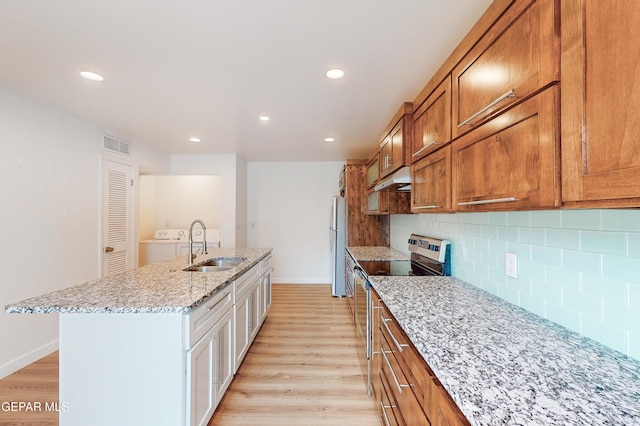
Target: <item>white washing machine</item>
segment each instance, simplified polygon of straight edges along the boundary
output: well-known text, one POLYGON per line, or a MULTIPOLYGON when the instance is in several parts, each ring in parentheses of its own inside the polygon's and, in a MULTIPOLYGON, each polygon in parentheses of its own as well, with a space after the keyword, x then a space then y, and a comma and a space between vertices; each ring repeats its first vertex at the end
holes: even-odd
POLYGON ((185 229, 159 229, 154 234, 154 238, 149 240, 144 240, 139 242, 139 266, 143 266, 152 263, 174 258, 180 254, 178 251, 178 244, 186 242, 188 248, 188 237, 189 231, 185 229))
MULTIPOLYGON (((208 249, 220 247, 220 229, 208 228, 206 230, 206 237, 208 249)), ((195 253, 202 248, 202 242, 204 238, 204 233, 202 228, 193 229, 193 239, 194 243, 193 252, 195 253)), ((188 255, 189 251, 188 232, 186 240, 181 240, 177 242, 177 255, 188 255)))

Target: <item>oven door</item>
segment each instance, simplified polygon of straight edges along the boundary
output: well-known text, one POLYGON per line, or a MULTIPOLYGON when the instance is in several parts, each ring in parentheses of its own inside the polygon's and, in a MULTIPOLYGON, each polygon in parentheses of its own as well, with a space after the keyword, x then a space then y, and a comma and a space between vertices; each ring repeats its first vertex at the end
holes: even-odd
POLYGON ((355 326, 359 339, 358 349, 360 361, 363 372, 367 377, 368 393, 371 394, 370 383, 371 383, 369 359, 370 360, 371 349, 370 345, 371 341, 370 337, 371 333, 370 326, 371 309, 369 285, 363 271, 356 267, 354 275, 354 300, 355 304, 354 313, 355 326))

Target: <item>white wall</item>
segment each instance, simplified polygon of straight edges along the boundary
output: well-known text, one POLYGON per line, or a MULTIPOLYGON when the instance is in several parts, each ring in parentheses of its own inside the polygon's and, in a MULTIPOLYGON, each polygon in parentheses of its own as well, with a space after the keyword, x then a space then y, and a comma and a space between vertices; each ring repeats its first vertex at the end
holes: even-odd
POLYGON ((201 219, 208 228, 220 228, 220 177, 216 175, 141 175, 140 179, 139 216, 139 240, 144 240, 153 238, 154 231, 162 228, 181 228, 188 229, 192 221, 197 218, 201 219))
POLYGON ((338 194, 338 176, 344 162, 249 162, 248 167, 248 203, 247 207, 248 241, 250 247, 273 247, 273 281, 277 283, 331 283, 330 253, 328 228, 332 197, 338 194))
POLYGON ((238 209, 242 207, 242 202, 237 199, 246 198, 246 190, 243 184, 244 177, 238 177, 238 170, 242 173, 246 166, 244 161, 235 155, 171 155, 171 174, 211 174, 220 176, 220 198, 221 206, 220 213, 221 247, 246 247, 245 233, 246 225, 246 213, 238 209))
MULTIPOLYGON (((2 205, 0 212, 0 352, 0 378, 57 349, 58 329, 58 315, 6 314, 3 309, 7 304, 99 278, 100 143, 102 131, 94 125, 10 92, 0 89, 0 198, 2 205)), ((143 162, 156 171, 169 162, 161 154, 143 148, 137 153, 152 154, 143 162)))

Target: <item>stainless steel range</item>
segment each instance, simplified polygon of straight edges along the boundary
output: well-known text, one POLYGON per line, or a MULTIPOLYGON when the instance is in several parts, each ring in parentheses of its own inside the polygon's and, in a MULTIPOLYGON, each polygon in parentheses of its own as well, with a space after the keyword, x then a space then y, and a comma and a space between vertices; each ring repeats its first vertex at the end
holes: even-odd
POLYGON ((447 276, 451 274, 450 265, 450 241, 412 234, 408 242, 409 251, 411 252, 411 260, 397 261, 398 260, 386 261, 359 261, 358 264, 367 276, 447 276))
POLYGON ((413 234, 408 241, 411 260, 369 261, 359 261, 354 272, 354 306, 356 327, 363 340, 363 347, 367 373, 368 393, 371 394, 371 359, 373 355, 372 304, 369 277, 374 276, 447 276, 451 275, 450 254, 450 241, 413 234))

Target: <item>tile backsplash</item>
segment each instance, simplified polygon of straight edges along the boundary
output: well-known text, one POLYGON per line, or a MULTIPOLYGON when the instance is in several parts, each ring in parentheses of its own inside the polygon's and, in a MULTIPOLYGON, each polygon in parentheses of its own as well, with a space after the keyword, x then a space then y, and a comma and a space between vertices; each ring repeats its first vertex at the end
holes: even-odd
POLYGON ((640 360, 640 210, 559 210, 547 211, 445 214, 397 215, 391 216, 391 247, 407 253, 407 238, 412 233, 450 239, 452 243, 452 275, 532 312, 640 360), (517 257, 517 278, 508 277, 505 272, 505 253, 515 253, 517 257))

